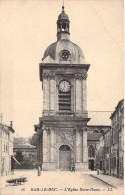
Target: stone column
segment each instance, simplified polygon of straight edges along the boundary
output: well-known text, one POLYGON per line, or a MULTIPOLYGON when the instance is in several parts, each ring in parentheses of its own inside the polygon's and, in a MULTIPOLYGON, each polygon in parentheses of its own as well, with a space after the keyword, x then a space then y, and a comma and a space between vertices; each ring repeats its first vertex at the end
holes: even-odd
POLYGON ((49 162, 48 161, 48 141, 47 130, 45 129, 43 129, 43 163, 49 162))
POLYGON ((38 163, 42 163, 42 134, 41 130, 43 129, 39 128, 37 130, 38 137, 37 142, 37 160, 40 162, 38 163))
POLYGON ((85 126, 83 129, 83 162, 88 162, 88 154, 87 141, 87 129, 85 126))
POLYGON ((52 128, 50 131, 50 162, 55 162, 55 132, 52 128))
POLYGON ((50 110, 55 110, 55 75, 52 74, 48 76, 50 76, 50 110))
POLYGON ((81 102, 82 104, 81 99, 82 101, 81 96, 82 98, 81 91, 81 78, 79 74, 77 74, 75 75, 76 81, 76 91, 75 89, 76 93, 76 112, 79 111, 81 111, 81 106, 82 108, 81 102))
POLYGON ((82 79, 83 85, 82 83, 83 87, 83 91, 82 100, 83 104, 82 105, 83 107, 82 108, 83 112, 87 110, 87 87, 86 83, 87 75, 85 72, 82 77, 83 77, 83 81, 82 79))
POLYGON ((81 161, 81 146, 82 148, 81 144, 81 140, 80 133, 79 129, 76 129, 76 163, 80 163, 81 161))
POLYGON ((55 79, 55 111, 58 111, 58 85, 56 83, 56 77, 55 79))
POLYGON ((43 112, 45 110, 49 110, 49 88, 48 75, 47 74, 43 74, 43 112))

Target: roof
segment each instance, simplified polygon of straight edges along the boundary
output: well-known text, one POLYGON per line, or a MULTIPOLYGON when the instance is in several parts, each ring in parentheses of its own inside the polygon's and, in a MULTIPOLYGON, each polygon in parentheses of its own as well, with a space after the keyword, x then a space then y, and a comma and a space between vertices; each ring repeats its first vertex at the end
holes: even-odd
POLYGON ((87 140, 90 141, 99 141, 100 139, 100 137, 101 133, 88 133, 87 136, 87 140))
POLYGON ((64 20, 62 19, 66 20, 70 20, 69 19, 68 15, 64 12, 63 12, 58 16, 58 20, 64 20))
POLYGON ((0 123, 0 130, 11 131, 13 134, 15 132, 13 128, 5 124, 0 123))
POLYGON ((14 148, 19 148, 17 149, 21 148, 30 149, 36 148, 37 147, 27 143, 25 144, 20 144, 14 143, 13 149, 14 148))
POLYGON ((60 39, 60 40, 53 43, 48 46, 44 53, 43 60, 42 58, 43 62, 48 63, 65 63, 72 64, 70 63, 79 64, 87 64, 87 61, 86 63, 84 55, 80 47, 74 43, 67 39, 60 39), (70 54, 70 58, 67 60, 60 60, 60 55, 62 51, 68 51, 70 54), (48 56, 49 58, 46 61, 46 59, 48 56))
POLYGON ((111 121, 110 118, 111 112, 100 112, 96 111, 98 112, 94 111, 96 112, 92 111, 89 111, 88 113, 88 117, 91 118, 89 122, 88 121, 88 126, 93 126, 91 125, 98 126, 110 126, 111 125, 111 121))
POLYGON ((112 118, 119 108, 123 103, 124 106, 124 99, 120 100, 115 108, 115 111, 111 114, 110 119, 112 119, 112 118))
POLYGON ((29 138, 20 137, 18 138, 14 138, 13 144, 14 146, 12 147, 17 148, 36 148, 36 146, 34 146, 28 143, 29 138))
POLYGON ((64 6, 62 6, 62 13, 60 15, 59 13, 58 20, 63 20, 61 19, 68 20, 69 20, 69 18, 67 14, 66 14, 64 10, 64 6))
POLYGON ((28 143, 29 138, 20 137, 16 138, 14 136, 14 141, 12 141, 16 144, 23 144, 28 143))

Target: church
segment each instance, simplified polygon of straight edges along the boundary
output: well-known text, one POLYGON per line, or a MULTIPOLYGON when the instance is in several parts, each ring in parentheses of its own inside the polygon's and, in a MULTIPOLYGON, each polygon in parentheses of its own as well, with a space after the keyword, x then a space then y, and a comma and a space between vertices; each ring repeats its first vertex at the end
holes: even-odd
MULTIPOLYGON (((87 77, 90 66, 85 60, 84 54, 79 46, 74 43, 70 41, 70 23, 68 15, 65 13, 64 6, 62 6, 62 13, 58 16, 57 25, 57 41, 48 46, 44 53, 42 60, 39 66, 40 76, 40 81, 42 82, 43 98, 43 106, 42 117, 39 118, 39 124, 35 126, 35 130, 38 134, 37 159, 41 166, 43 171, 56 170, 71 170, 72 165, 75 164, 75 171, 86 171, 92 162, 92 166, 94 170, 94 162, 90 155, 90 162, 88 159, 88 143, 89 143, 88 138, 94 136, 90 136, 90 131, 93 126, 89 127, 87 124, 91 118, 88 117, 87 106, 87 77), (87 135, 89 131, 89 137, 87 135)), ((99 131, 94 134, 98 134, 95 139, 95 141, 100 141, 96 138, 102 133, 99 131)), ((89 152, 94 155, 93 158, 95 158, 95 153, 89 152)), ((92 146, 91 149, 93 151, 92 146)))

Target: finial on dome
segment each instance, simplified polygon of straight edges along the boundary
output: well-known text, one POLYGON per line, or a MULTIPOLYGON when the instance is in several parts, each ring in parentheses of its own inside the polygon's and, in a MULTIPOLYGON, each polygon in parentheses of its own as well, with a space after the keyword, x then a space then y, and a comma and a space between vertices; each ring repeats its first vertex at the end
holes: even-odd
POLYGON ((64 12, 64 4, 62 7, 62 12, 64 12))
POLYGON ((62 12, 64 12, 64 0, 62 0, 62 12))

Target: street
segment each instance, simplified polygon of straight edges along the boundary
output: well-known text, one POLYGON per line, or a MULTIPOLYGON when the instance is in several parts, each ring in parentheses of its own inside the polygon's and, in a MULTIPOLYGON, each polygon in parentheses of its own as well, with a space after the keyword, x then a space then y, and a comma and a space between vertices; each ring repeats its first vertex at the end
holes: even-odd
POLYGON ((31 195, 40 194, 42 195, 47 194, 54 194, 52 195, 59 194, 65 195, 70 194, 75 194, 75 195, 79 194, 83 194, 87 195, 92 194, 98 194, 102 195, 102 194, 106 195, 110 194, 114 194, 117 190, 106 184, 102 182, 97 179, 90 176, 90 172, 83 173, 81 172, 60 172, 62 171, 54 172, 41 172, 41 176, 37 176, 37 170, 18 170, 20 171, 15 171, 14 175, 8 176, 3 178, 2 181, 3 183, 0 195, 4 195, 4 194, 8 195, 15 194, 13 195, 26 194, 26 195, 33 194, 31 195), (7 179, 14 178, 18 178, 21 177, 27 177, 28 181, 29 182, 23 183, 25 184, 15 186, 9 185, 4 185, 4 183, 7 179))

